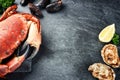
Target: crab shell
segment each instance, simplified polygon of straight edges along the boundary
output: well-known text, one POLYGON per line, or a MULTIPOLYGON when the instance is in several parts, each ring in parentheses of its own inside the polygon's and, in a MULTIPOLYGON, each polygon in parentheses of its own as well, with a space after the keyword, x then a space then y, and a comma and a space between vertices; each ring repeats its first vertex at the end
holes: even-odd
MULTIPOLYGON (((35 17, 30 14, 26 13, 19 13, 16 11, 17 7, 17 5, 12 5, 14 6, 9 7, 3 14, 0 18, 0 61, 2 61, 2 60, 7 58, 13 54, 15 50, 21 43, 23 41, 26 39, 25 43, 26 43, 27 46, 28 44, 34 47, 35 47, 36 51, 38 51, 41 43, 41 30, 40 21, 35 17)), ((16 57, 15 57, 9 61, 5 64, 0 64, 0 77, 2 77, 9 73, 13 72, 14 71, 18 68, 19 68, 21 64, 22 64, 26 57, 27 53, 23 53, 23 55, 16 57)), ((36 54, 31 54, 34 55, 36 54)))

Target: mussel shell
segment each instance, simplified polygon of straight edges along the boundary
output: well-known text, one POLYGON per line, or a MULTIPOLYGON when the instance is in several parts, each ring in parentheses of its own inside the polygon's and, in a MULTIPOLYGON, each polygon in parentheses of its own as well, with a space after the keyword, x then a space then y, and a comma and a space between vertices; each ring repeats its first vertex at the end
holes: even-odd
POLYGON ((29 0, 21 0, 20 3, 22 6, 26 6, 29 2, 32 2, 29 0))
POLYGON ((30 10, 33 15, 39 18, 42 18, 43 16, 43 15, 40 9, 32 3, 29 3, 28 6, 30 10))
POLYGON ((51 13, 60 11, 62 8, 62 1, 56 1, 54 2, 53 2, 50 4, 46 6, 47 13, 48 12, 50 12, 51 13))
POLYGON ((48 4, 50 4, 51 1, 49 0, 40 0, 39 2, 34 5, 40 8, 40 9, 44 9, 48 4))

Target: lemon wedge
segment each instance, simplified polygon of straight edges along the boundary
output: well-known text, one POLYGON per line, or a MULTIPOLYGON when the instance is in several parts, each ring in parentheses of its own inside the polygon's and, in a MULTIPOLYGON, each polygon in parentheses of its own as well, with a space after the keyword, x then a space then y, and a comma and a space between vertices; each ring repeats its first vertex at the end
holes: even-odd
POLYGON ((109 25, 102 30, 99 34, 99 40, 102 42, 110 42, 112 39, 115 33, 115 24, 110 24, 112 25, 109 25))

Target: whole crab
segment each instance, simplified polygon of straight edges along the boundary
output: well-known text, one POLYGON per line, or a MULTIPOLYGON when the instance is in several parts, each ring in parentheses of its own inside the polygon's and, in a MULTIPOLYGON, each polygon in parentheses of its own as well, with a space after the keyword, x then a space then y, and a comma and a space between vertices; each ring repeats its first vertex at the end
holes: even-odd
MULTIPOLYGON (((24 41, 24 48, 27 44, 28 45, 35 47, 35 51, 38 51, 41 43, 41 28, 39 19, 38 19, 30 14, 26 13, 21 13, 16 11, 17 7, 17 5, 14 5, 10 7, 6 9, 6 10, 0 18, 0 63, 1 61, 0 68, 0 77, 4 77, 5 75, 14 71, 18 68, 19 68, 21 64, 22 64, 26 57, 28 53, 26 53, 26 52, 19 56, 15 56, 11 59, 7 61, 8 62, 2 64, 2 61, 11 56, 15 51, 21 43, 22 42, 24 41)), ((36 54, 32 54, 30 55, 34 55, 36 54)))

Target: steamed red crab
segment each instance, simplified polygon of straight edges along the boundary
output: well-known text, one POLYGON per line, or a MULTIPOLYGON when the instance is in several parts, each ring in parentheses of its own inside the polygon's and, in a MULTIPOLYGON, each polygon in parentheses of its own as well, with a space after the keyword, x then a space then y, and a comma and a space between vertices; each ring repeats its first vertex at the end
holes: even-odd
MULTIPOLYGON (((16 11, 17 7, 17 5, 12 5, 14 6, 9 7, 3 14, 0 18, 0 62, 1 62, 5 59, 9 57, 13 54, 15 50, 21 43, 21 42, 25 40, 25 43, 30 45, 34 47, 35 47, 36 50, 38 50, 40 46, 41 42, 41 28, 39 20, 35 17, 30 14, 26 13, 19 13, 16 11)), ((5 75, 14 71, 18 68, 19 68, 21 64, 22 64, 26 57, 27 53, 23 53, 23 55, 14 57, 6 63, 4 64, 0 64, 0 77, 4 77, 5 75)))

